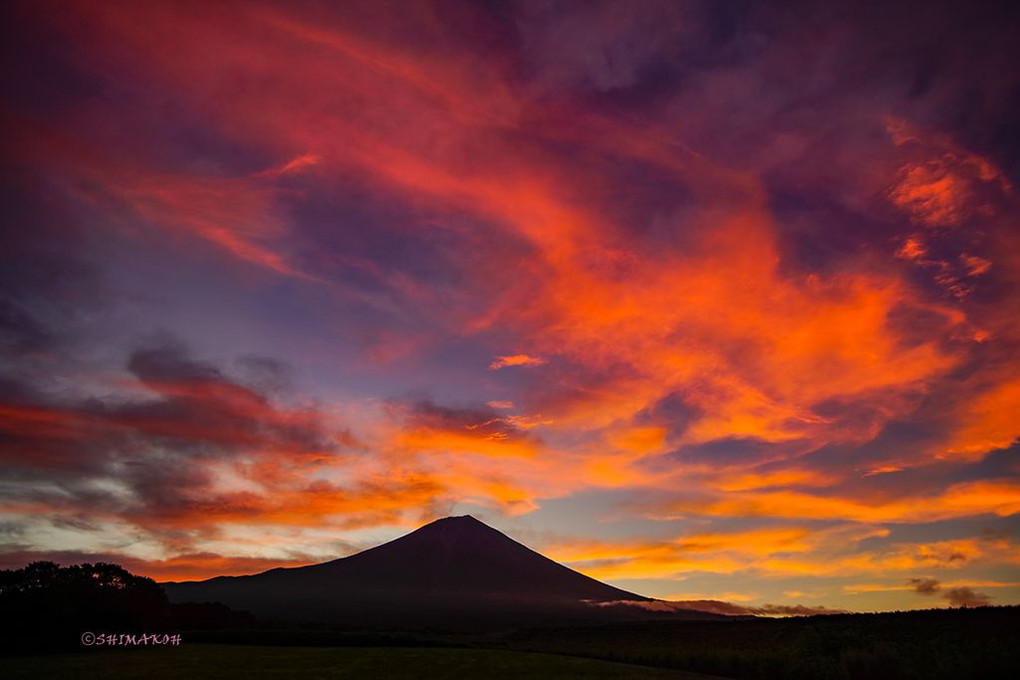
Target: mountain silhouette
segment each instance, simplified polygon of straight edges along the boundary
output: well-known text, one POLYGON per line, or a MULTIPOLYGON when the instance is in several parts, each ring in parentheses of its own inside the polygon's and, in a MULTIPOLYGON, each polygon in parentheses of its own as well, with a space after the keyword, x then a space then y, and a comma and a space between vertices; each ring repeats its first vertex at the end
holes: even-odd
POLYGON ((645 597, 605 584, 547 558, 472 517, 462 516, 439 519, 395 540, 350 556, 311 566, 275 569, 251 576, 213 578, 206 581, 162 584, 172 602, 221 602, 234 609, 247 610, 261 617, 297 621, 318 621, 361 627, 487 627, 540 622, 615 620, 653 615, 639 607, 595 606, 616 601, 651 601, 645 597))

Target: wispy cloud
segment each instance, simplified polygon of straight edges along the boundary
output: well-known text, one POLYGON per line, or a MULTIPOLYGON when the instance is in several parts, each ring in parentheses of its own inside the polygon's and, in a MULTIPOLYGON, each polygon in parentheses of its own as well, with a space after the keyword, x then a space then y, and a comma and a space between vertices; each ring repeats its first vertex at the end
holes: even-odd
POLYGON ((546 363, 544 359, 523 354, 516 354, 518 355, 497 356, 489 365, 490 370, 497 370, 508 367, 521 366, 539 366, 546 363))

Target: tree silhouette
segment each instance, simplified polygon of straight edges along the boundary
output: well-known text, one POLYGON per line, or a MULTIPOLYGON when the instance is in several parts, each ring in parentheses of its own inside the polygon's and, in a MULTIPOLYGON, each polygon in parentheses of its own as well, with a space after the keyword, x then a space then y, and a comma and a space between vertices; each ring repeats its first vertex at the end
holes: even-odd
POLYGON ((242 628, 252 624, 252 617, 231 610, 216 602, 186 606, 170 604, 162 588, 152 579, 132 574, 119 565, 106 563, 87 563, 62 567, 52 562, 34 562, 20 569, 0 571, 0 630, 2 634, 0 645, 5 651, 78 647, 83 632, 102 633, 164 633, 187 628, 242 628))

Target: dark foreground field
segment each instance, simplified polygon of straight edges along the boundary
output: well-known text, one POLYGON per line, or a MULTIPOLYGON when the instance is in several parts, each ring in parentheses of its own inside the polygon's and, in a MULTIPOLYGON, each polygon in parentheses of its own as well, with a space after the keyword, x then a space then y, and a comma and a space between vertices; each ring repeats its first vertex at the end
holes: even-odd
POLYGON ((89 653, 6 659, 4 677, 11 680, 25 678, 72 678, 86 680, 155 680, 185 678, 189 680, 236 678, 268 679, 297 678, 363 679, 368 678, 418 679, 423 678, 451 679, 482 678, 488 680, 532 678, 623 678, 673 680, 702 680, 706 676, 575 657, 504 650, 453 648, 381 648, 261 647, 233 645, 193 644, 172 648, 119 650, 106 650, 89 653))
POLYGON ((715 622, 661 622, 592 627, 520 631, 507 637, 513 648, 586 656, 665 668, 676 668, 750 680, 782 679, 787 680, 944 680, 1014 678, 1020 665, 1020 606, 872 614, 856 614, 715 622))
POLYGON ((78 647, 70 652, 2 658, 5 678, 230 678, 618 678, 698 678, 697 673, 750 680, 921 680, 1012 679, 1020 665, 1020 607, 986 607, 974 609, 720 621, 657 621, 611 625, 544 628, 475 635, 405 632, 340 631, 321 628, 264 628, 183 632, 180 647, 99 649, 78 647))

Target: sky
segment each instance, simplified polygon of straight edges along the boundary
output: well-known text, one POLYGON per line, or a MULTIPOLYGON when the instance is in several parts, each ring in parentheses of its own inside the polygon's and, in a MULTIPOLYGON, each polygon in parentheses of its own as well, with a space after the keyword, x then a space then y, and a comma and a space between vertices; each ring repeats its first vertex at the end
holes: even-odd
POLYGON ((670 600, 720 599, 746 608, 801 607, 862 611, 1020 603, 1020 134, 1020 17, 1004 3, 498 2, 43 2, 5 3, 2 74, 3 221, 0 240, 0 568, 36 561, 112 561, 157 580, 192 579, 313 563, 354 553, 447 515, 472 514, 553 559, 630 591, 670 600))

